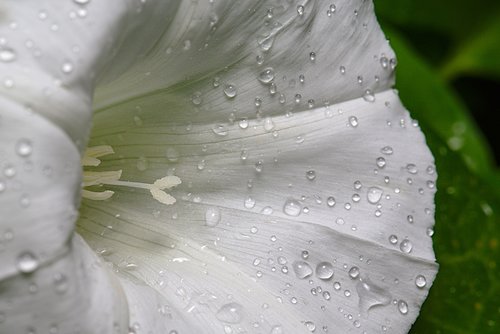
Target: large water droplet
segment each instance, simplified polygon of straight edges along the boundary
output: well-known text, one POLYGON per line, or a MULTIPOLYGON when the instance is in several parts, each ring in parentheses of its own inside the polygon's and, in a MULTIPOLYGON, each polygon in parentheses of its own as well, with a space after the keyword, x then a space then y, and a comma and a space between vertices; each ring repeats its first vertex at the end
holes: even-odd
POLYGON ((410 240, 409 239, 405 239, 401 242, 400 246, 400 250, 405 253, 410 253, 412 250, 413 246, 410 240))
POLYGON ((378 203, 380 200, 383 194, 383 190, 380 188, 376 187, 372 187, 368 189, 367 195, 367 199, 369 203, 374 204, 378 203))
POLYGON ((419 288, 423 288, 425 287, 427 282, 425 276, 421 275, 417 275, 415 279, 415 285, 419 288))
POLYGON ((292 198, 288 198, 290 199, 287 199, 283 207, 283 212, 288 215, 291 216, 299 216, 301 212, 302 208, 302 206, 300 202, 292 198))
POLYGON ((376 306, 380 306, 387 305, 390 303, 392 297, 390 293, 386 290, 376 285, 368 279, 360 279, 356 285, 356 289, 358 293, 359 299, 359 307, 362 312, 368 312, 372 308, 376 306))
POLYGON ((398 309, 401 314, 406 315, 408 312, 408 304, 403 300, 399 300, 398 303, 398 309))
POLYGON ((316 268, 316 274, 320 279, 324 280, 328 280, 332 278, 334 273, 333 266, 330 262, 328 262, 324 261, 319 263, 316 268))
POLYGON ((292 265, 294 271, 296 275, 299 279, 304 279, 312 275, 313 271, 311 267, 307 262, 301 261, 295 261, 292 265))
POLYGON ((216 226, 220 221, 221 219, 221 214, 220 210, 216 207, 211 207, 207 209, 205 213, 205 222, 207 226, 212 227, 216 226))
POLYGON ((21 254, 20 254, 17 259, 17 268, 20 272, 24 274, 28 274, 33 272, 37 269, 39 264, 38 260, 35 255, 30 252, 25 252, 21 254))
POLYGON ((258 79, 261 83, 266 84, 270 84, 273 80, 275 76, 275 73, 273 68, 271 67, 269 67, 265 69, 259 74, 258 79))
POLYGON ((234 302, 223 305, 216 314, 216 318, 221 321, 226 323, 235 324, 240 323, 243 317, 243 312, 242 314, 243 309, 242 305, 241 305, 237 303, 234 302))

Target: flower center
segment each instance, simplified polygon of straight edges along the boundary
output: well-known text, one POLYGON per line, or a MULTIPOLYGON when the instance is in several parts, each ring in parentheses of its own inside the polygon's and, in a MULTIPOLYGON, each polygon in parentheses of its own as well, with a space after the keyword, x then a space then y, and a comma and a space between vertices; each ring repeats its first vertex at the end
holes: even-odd
MULTIPOLYGON (((107 185, 118 186, 149 190, 154 199, 164 204, 169 205, 174 204, 177 200, 172 196, 163 190, 170 189, 182 183, 178 176, 166 176, 156 180, 153 184, 120 180, 122 174, 122 170, 108 171, 85 171, 84 169, 83 174, 82 197, 93 200, 106 200, 113 196, 114 192, 110 190, 96 191, 85 189, 86 187, 107 185)), ((88 166, 99 166, 101 162, 100 157, 114 153, 113 147, 107 145, 88 147, 81 162, 83 167, 88 166)))

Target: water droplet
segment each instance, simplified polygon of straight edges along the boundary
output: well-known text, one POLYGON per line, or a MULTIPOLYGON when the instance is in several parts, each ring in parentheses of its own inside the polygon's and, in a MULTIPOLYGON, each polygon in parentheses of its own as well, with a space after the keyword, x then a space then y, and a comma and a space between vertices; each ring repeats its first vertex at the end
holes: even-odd
POLYGON ((328 280, 332 278, 334 273, 333 266, 330 262, 328 262, 324 261, 319 263, 316 268, 316 274, 320 279, 324 280, 328 280))
POLYGON ((283 212, 288 215, 291 216, 299 216, 302 210, 302 206, 300 202, 292 198, 288 198, 290 199, 287 199, 283 207, 283 212))
POLYGON ((302 5, 298 5, 297 8, 297 12, 299 16, 302 16, 304 13, 304 6, 302 5))
POLYGON ((275 74, 274 69, 271 67, 269 67, 265 69, 259 74, 258 79, 261 83, 265 84, 269 84, 274 80, 275 74))
POLYGON ((417 174, 418 172, 418 170, 415 164, 407 164, 406 168, 408 172, 408 173, 413 174, 417 174))
POLYGON ((310 332, 314 332, 316 329, 316 327, 314 323, 310 321, 306 321, 304 324, 306 327, 310 332))
POLYGON ((5 63, 14 61, 16 58, 16 52, 12 49, 4 46, 0 46, 0 61, 5 63))
POLYGON ((419 288, 423 288, 425 287, 427 282, 425 276, 421 275, 417 275, 415 279, 415 285, 419 288))
POLYGON ((357 279, 359 277, 360 271, 358 267, 356 266, 352 266, 354 267, 351 267, 348 273, 350 277, 350 278, 355 279, 357 279))
POLYGON ((327 205, 327 206, 332 207, 334 207, 336 203, 335 198, 331 196, 329 197, 328 197, 326 201, 327 205))
POLYGON ((241 305, 237 303, 234 302, 223 305, 216 313, 216 318, 221 321, 226 323, 235 324, 240 323, 243 317, 243 312, 242 314, 243 309, 242 305, 241 305))
POLYGON ((311 181, 313 181, 316 177, 316 172, 314 170, 310 170, 306 172, 306 178, 311 181))
POLYGON ((21 139, 17 142, 16 147, 16 152, 17 152, 19 156, 25 157, 29 156, 32 152, 32 144, 30 140, 26 139, 21 139))
POLYGON ((263 124, 264 130, 268 132, 273 130, 275 126, 274 123, 270 117, 266 117, 264 121, 264 126, 263 124))
POLYGON ((307 262, 301 261, 295 261, 292 265, 295 275, 300 279, 304 279, 312 275, 313 271, 311 267, 307 262))
POLYGON ((376 163, 377 167, 382 168, 384 168, 386 166, 386 162, 385 158, 381 157, 379 157, 376 159, 376 163))
POLYGON ((205 222, 207 226, 212 227, 218 225, 221 219, 221 213, 218 207, 211 207, 206 210, 205 215, 205 222))
POLYGON ((315 61, 316 59, 316 53, 314 52, 310 52, 309 57, 311 61, 315 61))
POLYGON ((166 150, 166 158, 171 162, 177 162, 179 158, 179 154, 177 150, 173 147, 168 147, 166 150))
POLYGON ((68 287, 68 281, 67 277, 63 274, 61 273, 57 273, 56 275, 55 273, 53 280, 55 291, 60 294, 64 294, 67 291, 68 287))
POLYGON ((234 85, 230 84, 226 84, 224 88, 224 94, 229 98, 234 98, 237 94, 237 89, 234 85))
POLYGON ((249 123, 248 119, 241 119, 238 123, 239 127, 242 129, 247 129, 249 125, 249 123))
POLYGON ((410 253, 412 250, 413 246, 410 240, 409 239, 405 239, 401 242, 400 246, 400 250, 405 253, 410 253))
POLYGON ((254 166, 257 173, 261 173, 263 170, 263 161, 260 160, 256 162, 254 166))
POLYGON ((277 92, 277 87, 275 83, 271 83, 269 87, 269 91, 270 95, 275 95, 277 92))
POLYGON ((244 207, 248 209, 251 209, 255 207, 256 202, 254 198, 250 196, 244 200, 244 207))
POLYGON ((372 308, 376 306, 383 305, 388 305, 390 302, 392 297, 388 291, 378 286, 373 283, 368 279, 360 279, 356 285, 356 289, 358 293, 359 299, 359 307, 362 312, 368 312, 372 308))
POLYGON ((305 76, 302 74, 300 74, 299 77, 299 81, 300 83, 304 83, 305 81, 305 76))
POLYGON ((381 66, 383 69, 387 69, 388 67, 389 61, 387 57, 384 56, 380 58, 380 62, 381 66))
POLYGON ((363 97, 364 100, 368 102, 375 102, 375 96, 373 92, 371 90, 367 89, 364 94, 363 97))
POLYGON ((401 314, 406 315, 408 312, 408 304, 403 300, 399 300, 398 303, 398 309, 401 314))
POLYGON ((370 187, 368 190, 367 195, 367 199, 369 203, 373 204, 377 204, 380 200, 383 194, 383 190, 381 188, 375 187, 370 187))
POLYGON ((393 154, 393 150, 391 146, 386 146, 382 148, 381 151, 382 154, 389 155, 393 154))
POLYGON ((83 5, 85 5, 89 3, 91 1, 89 0, 73 0, 76 4, 83 5))
POLYGON ((274 211, 271 206, 267 206, 261 209, 260 213, 266 215, 271 215, 274 211))
POLYGON ((349 119, 349 124, 353 127, 357 127, 359 123, 357 117, 353 116, 350 116, 349 119))
POLYGON ((37 269, 39 264, 38 260, 35 255, 30 252, 25 252, 21 254, 20 254, 17 259, 17 268, 20 272, 24 274, 28 274, 33 272, 37 269))
POLYGON ((340 66, 339 69, 340 72, 343 76, 346 72, 346 70, 345 66, 340 66))
POLYGON ((199 105, 201 104, 203 99, 202 98, 202 93, 198 91, 196 92, 194 92, 191 97, 191 100, 194 105, 199 105))
POLYGON ((225 125, 221 124, 216 124, 212 129, 213 133, 217 135, 222 137, 227 135, 228 134, 228 130, 227 130, 225 125))
POLYGON ((301 257, 305 260, 309 257, 309 252, 307 250, 303 250, 301 253, 301 257))
POLYGON ((274 326, 273 326, 270 331, 269 334, 284 334, 284 330, 283 330, 282 326, 278 325, 274 326))
POLYGON ((68 74, 72 72, 74 68, 72 63, 70 62, 64 62, 62 65, 61 69, 63 73, 68 74))
POLYGON ((326 300, 330 300, 331 298, 331 296, 329 292, 328 291, 324 291, 323 294, 322 293, 324 299, 326 300))
POLYGON ((389 242, 394 245, 397 244, 398 240, 398 237, 395 235, 390 235, 389 238, 389 242))

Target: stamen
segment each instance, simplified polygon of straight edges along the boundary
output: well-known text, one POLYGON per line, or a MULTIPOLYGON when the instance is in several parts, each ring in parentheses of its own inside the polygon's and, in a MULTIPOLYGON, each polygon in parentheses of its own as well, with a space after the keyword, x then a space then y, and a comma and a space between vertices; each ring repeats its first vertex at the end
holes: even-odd
MULTIPOLYGON (((90 171, 83 171, 83 187, 102 185, 120 186, 141 189, 145 189, 149 190, 154 199, 164 204, 169 205, 173 204, 177 201, 174 197, 164 191, 166 189, 170 189, 182 183, 178 176, 166 176, 157 180, 152 184, 137 182, 126 181, 120 180, 122 173, 121 169, 116 171, 106 171, 102 172, 90 171)), ((98 157, 114 153, 112 147, 108 145, 101 145, 103 146, 89 147, 86 151, 82 161, 82 166, 99 166, 101 162, 98 157)), ((108 190, 100 192, 90 191, 83 188, 82 197, 93 200, 105 200, 110 198, 115 192, 108 190)))

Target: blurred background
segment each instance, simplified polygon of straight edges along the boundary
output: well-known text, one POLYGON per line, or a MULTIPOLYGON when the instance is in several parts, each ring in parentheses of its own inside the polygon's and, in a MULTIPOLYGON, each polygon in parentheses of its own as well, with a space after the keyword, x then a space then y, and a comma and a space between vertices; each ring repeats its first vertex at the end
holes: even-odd
POLYGON ((500 161, 500 94, 500 0, 374 0, 378 19, 398 57, 396 87, 404 104, 419 123, 435 156, 438 175, 438 191, 436 197, 436 222, 433 240, 440 271, 419 316, 410 333, 416 334, 451 333, 463 334, 500 333, 500 161))

